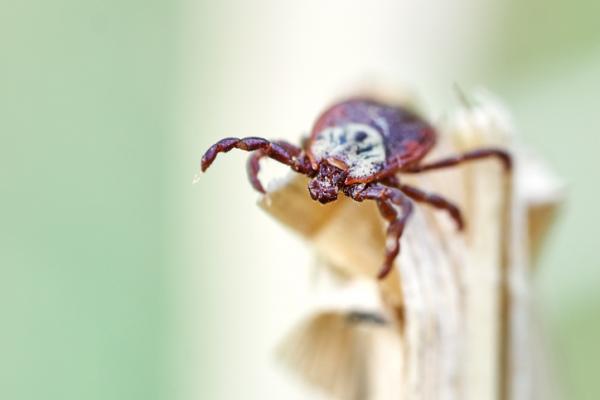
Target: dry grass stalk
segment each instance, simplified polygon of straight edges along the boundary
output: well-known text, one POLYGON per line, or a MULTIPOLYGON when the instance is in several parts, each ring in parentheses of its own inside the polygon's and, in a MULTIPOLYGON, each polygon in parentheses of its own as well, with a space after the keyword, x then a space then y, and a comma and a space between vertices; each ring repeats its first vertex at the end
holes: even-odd
MULTIPOLYGON (((457 233, 446 214, 419 205, 405 230, 395 271, 383 281, 374 283, 382 302, 369 313, 385 317, 387 324, 348 322, 349 307, 316 307, 313 314, 287 339, 283 352, 285 360, 309 382, 320 387, 336 399, 392 399, 521 400, 534 398, 535 390, 530 306, 529 301, 531 255, 537 252, 559 200, 559 186, 542 167, 530 167, 529 158, 515 151, 518 188, 513 191, 512 178, 493 160, 478 162, 448 171, 425 174, 410 179, 420 187, 446 195, 458 202, 465 215, 467 226, 465 234, 457 233)), ((345 199, 323 206, 311 200, 306 191, 306 178, 294 176, 263 199, 260 204, 266 211, 311 241, 321 258, 349 285, 359 279, 373 279, 380 265, 384 249, 384 224, 373 204, 361 204, 345 199)), ((507 122, 497 106, 484 102, 461 110, 451 118, 434 157, 495 144, 515 149, 507 122)), ((356 298, 349 297, 348 304, 355 304, 356 298)))

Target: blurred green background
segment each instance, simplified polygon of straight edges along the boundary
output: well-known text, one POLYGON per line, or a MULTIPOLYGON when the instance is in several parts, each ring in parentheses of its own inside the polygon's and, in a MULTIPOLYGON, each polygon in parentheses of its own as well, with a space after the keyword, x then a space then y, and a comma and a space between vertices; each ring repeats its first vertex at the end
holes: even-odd
POLYGON ((435 116, 450 106, 454 81, 466 87, 482 84, 498 94, 512 110, 523 141, 540 153, 568 184, 568 199, 541 261, 537 292, 569 399, 600 399, 600 266, 595 251, 600 237, 596 153, 600 145, 599 101, 600 85, 600 3, 594 0, 546 1, 461 0, 454 3, 427 1, 409 8, 404 1, 347 2, 235 1, 27 0, 3 3, 0 15, 0 113, 2 176, 0 313, 0 399, 200 399, 261 398, 271 390, 288 399, 289 384, 271 382, 277 376, 252 366, 267 353, 303 294, 293 283, 310 261, 302 244, 265 218, 256 208, 242 170, 243 158, 238 156, 195 186, 190 185, 203 149, 220 136, 251 133, 294 138, 309 127, 314 113, 348 82, 368 74, 394 78, 413 86, 435 116), (259 247, 265 238, 281 237, 288 248, 263 252, 259 247), (294 254, 293 265, 279 266, 279 256, 294 254), (403 24, 427 35, 402 36, 403 24), (380 42, 397 43, 377 51, 380 42), (412 16, 423 17, 409 25, 412 16))

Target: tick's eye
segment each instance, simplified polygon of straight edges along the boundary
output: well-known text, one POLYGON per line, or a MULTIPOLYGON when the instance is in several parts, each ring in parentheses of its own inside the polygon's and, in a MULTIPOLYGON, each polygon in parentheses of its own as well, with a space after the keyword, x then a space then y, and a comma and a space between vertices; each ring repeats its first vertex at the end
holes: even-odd
POLYGON ((354 137, 354 140, 358 142, 363 142, 367 137, 368 136, 366 132, 362 131, 360 131, 356 133, 354 137))

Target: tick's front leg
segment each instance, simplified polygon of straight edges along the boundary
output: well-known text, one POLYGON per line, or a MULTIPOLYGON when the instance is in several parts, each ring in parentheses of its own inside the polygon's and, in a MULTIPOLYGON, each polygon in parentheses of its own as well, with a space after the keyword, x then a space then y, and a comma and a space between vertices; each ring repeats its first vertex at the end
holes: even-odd
POLYGON ((389 223, 386 234, 386 249, 384 263, 378 275, 378 279, 384 279, 389 273, 400 250, 400 240, 406 223, 412 212, 412 202, 398 189, 389 187, 379 184, 366 187, 363 191, 351 192, 352 198, 358 201, 362 201, 367 199, 376 200, 382 215, 389 223), (402 209, 400 215, 396 210, 394 205, 398 206, 402 209))
POLYGON ((219 153, 228 152, 235 148, 247 151, 255 151, 248 161, 247 168, 250 181, 254 188, 261 193, 265 192, 263 187, 258 179, 259 165, 260 158, 268 157, 287 165, 297 172, 305 174, 311 174, 311 169, 310 164, 307 158, 302 154, 302 150, 296 146, 284 141, 280 141, 272 142, 267 139, 256 137, 240 138, 226 138, 221 140, 209 148, 203 156, 201 163, 201 170, 204 171, 209 168, 219 153))
POLYGON ((278 144, 263 138, 255 137, 247 137, 242 139, 236 138, 226 138, 221 140, 210 147, 203 156, 201 162, 201 168, 203 172, 209 168, 219 153, 228 152, 234 148, 249 151, 261 150, 267 156, 287 165, 291 165, 293 162, 293 155, 289 153, 286 148, 278 144))
MULTIPOLYGON (((288 142, 281 140, 274 142, 274 143, 287 151, 291 156, 290 162, 283 163, 289 166, 295 171, 309 176, 312 170, 310 162, 300 148, 288 142)), ((269 157, 269 154, 264 150, 258 150, 253 153, 250 156, 247 163, 247 168, 248 178, 255 189, 259 192, 264 194, 265 190, 258 177, 258 174, 260 170, 260 160, 265 157, 269 157)))

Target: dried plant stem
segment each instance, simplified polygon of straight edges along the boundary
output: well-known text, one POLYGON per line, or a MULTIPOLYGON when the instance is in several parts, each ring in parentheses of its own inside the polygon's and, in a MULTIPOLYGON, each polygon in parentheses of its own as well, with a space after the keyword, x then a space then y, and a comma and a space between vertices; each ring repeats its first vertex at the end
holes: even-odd
MULTIPOLYGON (((467 227, 463 234, 457 232, 446 214, 418 205, 402 237, 400 255, 393 273, 381 282, 373 282, 371 288, 381 300, 377 307, 371 307, 370 311, 385 318, 387 325, 347 323, 345 317, 352 307, 318 308, 290 337, 283 348, 284 359, 309 382, 339 399, 389 399, 522 400, 535 398, 536 388, 533 373, 531 310, 529 302, 531 252, 538 249, 547 225, 542 216, 551 215, 559 202, 556 182, 548 179, 536 188, 543 196, 532 196, 527 188, 531 177, 515 191, 513 175, 507 174, 497 162, 489 159, 449 171, 400 179, 455 199, 465 215, 467 227)), ((268 194, 260 203, 266 211, 310 240, 322 260, 340 276, 341 285, 375 277, 382 261, 384 248, 384 224, 374 204, 361 204, 345 199, 324 207, 308 198, 305 177, 294 177, 268 194)), ((459 152, 490 145, 510 146, 509 137, 493 113, 485 109, 465 109, 457 117, 446 138, 439 148, 440 153, 459 152)), ((514 175, 520 183, 530 165, 528 159, 517 153, 517 166, 514 175)), ((355 304, 356 298, 349 297, 348 304, 355 304)))

